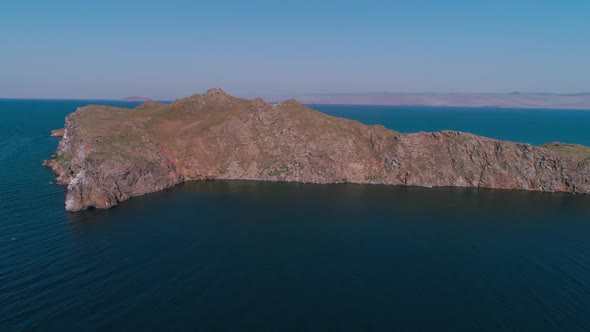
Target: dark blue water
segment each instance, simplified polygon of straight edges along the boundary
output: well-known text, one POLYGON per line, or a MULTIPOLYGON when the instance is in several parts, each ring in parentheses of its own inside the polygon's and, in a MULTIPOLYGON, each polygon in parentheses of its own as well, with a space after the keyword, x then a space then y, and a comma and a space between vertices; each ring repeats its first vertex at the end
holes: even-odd
MULTIPOLYGON (((49 184, 53 176, 38 164, 55 150, 58 141, 47 136, 50 129, 62 127, 64 116, 86 101, 0 101, 0 308, 0 331, 37 330, 45 331, 192 330, 235 331, 383 331, 388 330, 451 331, 585 331, 590 330, 590 196, 467 189, 435 189, 350 185, 313 185, 228 181, 194 182, 127 201, 115 209, 68 213, 63 210, 65 189, 49 184)), ((557 140, 589 144, 590 112, 526 110, 401 108, 344 106, 320 106, 320 110, 372 123, 382 123, 401 131, 457 129, 533 143, 557 140)), ((132 106, 136 104, 106 102, 132 106)))

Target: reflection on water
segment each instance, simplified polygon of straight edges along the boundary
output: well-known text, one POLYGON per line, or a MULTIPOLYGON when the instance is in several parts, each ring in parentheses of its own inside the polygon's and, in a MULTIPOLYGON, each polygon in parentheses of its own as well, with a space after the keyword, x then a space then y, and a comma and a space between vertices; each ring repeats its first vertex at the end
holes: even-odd
MULTIPOLYGON (((216 197, 231 205, 232 200, 244 200, 250 203, 265 205, 265 208, 281 205, 288 210, 297 210, 302 207, 309 208, 320 208, 327 210, 355 212, 351 217, 359 213, 366 212, 367 208, 394 213, 400 210, 417 214, 436 212, 440 217, 473 213, 484 215, 488 212, 496 224, 497 217, 503 214, 510 216, 524 212, 528 217, 537 216, 546 220, 548 215, 560 215, 564 209, 586 216, 590 216, 590 197, 583 195, 573 195, 565 193, 553 193, 507 190, 497 190, 470 188, 429 188, 373 185, 339 184, 326 185, 318 184, 285 183, 250 181, 191 181, 160 192, 138 197, 122 203, 120 207, 110 210, 94 210, 68 214, 68 219, 75 223, 107 219, 120 213, 127 214, 129 210, 142 210, 162 204, 161 200, 168 200, 172 197, 185 201, 195 197, 195 202, 186 206, 179 204, 183 209, 198 209, 199 205, 198 200, 207 197, 216 197), (360 211, 356 207, 364 207, 360 211)), ((530 217, 525 220, 533 221, 530 217)), ((167 201, 163 204, 172 203, 167 201)))

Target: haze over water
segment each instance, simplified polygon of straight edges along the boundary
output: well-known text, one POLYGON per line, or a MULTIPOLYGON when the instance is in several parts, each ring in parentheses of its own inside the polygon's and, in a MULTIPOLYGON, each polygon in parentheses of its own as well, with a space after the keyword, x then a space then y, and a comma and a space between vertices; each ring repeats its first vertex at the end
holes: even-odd
MULTIPOLYGON (((350 184, 322 185, 228 181, 193 182, 124 202, 114 209, 67 213, 64 209, 65 189, 48 183, 54 179, 39 163, 55 151, 58 141, 48 136, 50 130, 62 127, 66 115, 89 101, 0 100, 0 259, 0 331, 36 330, 62 331, 123 330, 341 330, 485 330, 584 331, 590 328, 590 196, 526 192, 444 188, 432 189, 350 184)), ((590 111, 350 106, 317 106, 320 111, 406 132, 451 129, 533 144, 557 141, 590 145, 590 111)), ((131 107, 138 103, 100 102, 131 107)))

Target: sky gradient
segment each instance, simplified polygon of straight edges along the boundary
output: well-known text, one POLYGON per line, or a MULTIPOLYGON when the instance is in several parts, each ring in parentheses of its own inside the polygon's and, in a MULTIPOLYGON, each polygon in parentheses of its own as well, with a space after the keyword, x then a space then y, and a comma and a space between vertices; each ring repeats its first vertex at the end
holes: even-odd
POLYGON ((241 96, 316 93, 386 92, 590 92, 590 0, 535 1, 524 0, 468 1, 439 0, 395 1, 171 1, 79 1, 60 0, 48 1, 8 0, 0 3, 0 98, 117 98, 138 95, 161 99, 183 97, 216 86, 241 96))

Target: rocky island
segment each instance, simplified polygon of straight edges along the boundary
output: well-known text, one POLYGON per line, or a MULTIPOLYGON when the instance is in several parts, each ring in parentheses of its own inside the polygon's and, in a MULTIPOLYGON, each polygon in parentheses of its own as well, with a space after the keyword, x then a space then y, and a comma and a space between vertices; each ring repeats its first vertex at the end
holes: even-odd
POLYGON ((260 99, 250 100, 232 97, 220 89, 212 89, 203 94, 177 100, 168 105, 150 101, 134 109, 92 105, 80 108, 66 117, 65 131, 55 133, 62 137, 53 159, 43 162, 56 173, 57 183, 67 185, 66 210, 77 211, 89 208, 110 208, 131 197, 161 190, 186 181, 212 179, 237 179, 315 183, 359 183, 433 187, 438 186, 473 187, 578 193, 590 194, 590 148, 571 144, 551 143, 540 146, 507 142, 455 131, 402 134, 381 126, 368 126, 352 120, 334 117, 313 110, 294 100, 271 105, 260 99))

